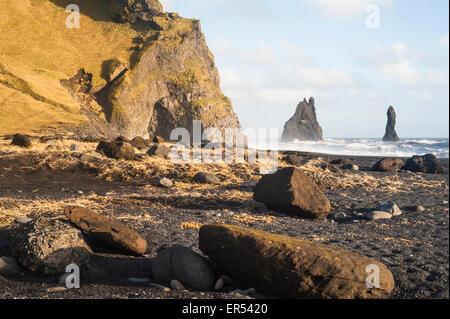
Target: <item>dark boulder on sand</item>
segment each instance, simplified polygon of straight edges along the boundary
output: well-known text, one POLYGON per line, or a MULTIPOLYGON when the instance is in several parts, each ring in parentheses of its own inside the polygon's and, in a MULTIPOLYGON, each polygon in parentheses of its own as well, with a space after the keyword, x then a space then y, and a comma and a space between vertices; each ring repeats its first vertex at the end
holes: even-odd
POLYGON ((139 136, 138 136, 134 138, 133 139, 130 143, 133 147, 138 149, 141 150, 150 147, 151 143, 147 140, 139 136))
POLYGON ((152 156, 160 157, 166 159, 168 159, 170 156, 170 148, 167 147, 161 144, 155 144, 147 151, 147 155, 152 156))
POLYGON ((135 255, 140 255, 146 253, 147 249, 147 242, 138 234, 124 225, 114 221, 106 216, 100 215, 86 208, 69 206, 64 209, 64 213, 69 220, 89 235, 101 241, 101 242, 117 249, 124 253, 135 255))
POLYGON ((398 172, 400 166, 404 164, 404 161, 401 159, 388 158, 384 158, 379 161, 372 167, 372 171, 385 172, 398 172))
POLYGON ((290 154, 292 155, 287 155, 284 159, 285 162, 291 165, 296 166, 301 166, 302 164, 302 158, 296 155, 290 154))
POLYGON ((199 248, 204 253, 218 266, 221 271, 247 286, 254 287, 257 291, 270 296, 285 298, 320 299, 366 299, 384 297, 390 294, 395 285, 393 275, 384 264, 357 253, 340 248, 307 241, 301 239, 272 234, 257 230, 227 225, 208 225, 201 227, 199 235, 199 248), (378 289, 369 288, 369 275, 374 271, 379 271, 379 283, 374 283, 378 289))
POLYGON ((68 265, 72 264, 83 265, 89 263, 92 253, 90 248, 82 231, 65 220, 58 218, 48 218, 42 217, 25 223, 19 224, 11 230, 10 237, 10 244, 12 253, 18 260, 22 267, 31 272, 47 275, 51 275, 64 273, 68 265))
POLYGON ((307 218, 326 218, 330 211, 331 207, 330 202, 320 188, 299 169, 293 167, 289 167, 280 170, 274 174, 264 175, 255 188, 253 199, 266 204, 269 208, 280 211, 307 218))
POLYGON ((213 287, 215 278, 215 274, 211 266, 205 258, 188 248, 179 245, 175 245, 168 249, 160 251, 152 264, 153 280, 161 284, 168 285, 172 280, 176 280, 182 283, 184 287, 200 291, 210 291, 213 287))
POLYGON ((387 113, 388 120, 386 128, 385 137, 384 135, 383 141, 388 142, 399 142, 400 140, 395 130, 396 122, 396 114, 394 108, 390 106, 387 113))
POLYGON ((204 184, 219 184, 221 181, 218 177, 213 174, 206 172, 199 172, 193 177, 193 181, 197 183, 204 184))
POLYGON ((17 134, 13 136, 13 138, 11 144, 14 145, 25 148, 29 148, 32 146, 32 142, 31 141, 27 136, 21 134, 17 134))
POLYGON ((102 153, 106 156, 114 159, 133 160, 135 157, 135 152, 133 148, 129 143, 122 141, 114 140, 116 141, 101 141, 98 145, 96 151, 102 153))
POLYGON ((437 174, 444 174, 445 170, 440 164, 438 160, 435 155, 431 154, 427 154, 423 156, 414 156, 407 160, 406 164, 401 169, 418 173, 437 174))
POLYGON ((308 103, 305 98, 303 101, 298 104, 296 111, 294 115, 285 125, 282 137, 282 142, 288 142, 296 140, 303 141, 319 141, 323 140, 323 133, 322 129, 317 120, 315 105, 315 101, 313 97, 311 97, 308 103))

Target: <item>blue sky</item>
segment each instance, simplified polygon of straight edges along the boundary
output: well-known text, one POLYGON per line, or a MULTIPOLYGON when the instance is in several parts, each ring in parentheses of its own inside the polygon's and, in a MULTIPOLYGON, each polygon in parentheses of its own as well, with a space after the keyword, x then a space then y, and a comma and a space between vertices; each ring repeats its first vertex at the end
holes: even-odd
POLYGON ((232 99, 235 110, 244 128, 280 128, 280 134, 285 122, 293 115, 298 102, 304 98, 315 97, 319 121, 323 128, 325 137, 383 137, 386 121, 386 112, 389 105, 395 106, 398 118, 397 131, 400 137, 448 137, 449 127, 449 37, 449 2, 444 0, 191 0, 162 0, 165 10, 178 12, 184 17, 199 18, 209 46, 214 55, 221 77, 221 86, 224 93, 232 99), (365 10, 373 3, 379 8, 380 28, 368 28, 365 23, 371 13, 365 10))

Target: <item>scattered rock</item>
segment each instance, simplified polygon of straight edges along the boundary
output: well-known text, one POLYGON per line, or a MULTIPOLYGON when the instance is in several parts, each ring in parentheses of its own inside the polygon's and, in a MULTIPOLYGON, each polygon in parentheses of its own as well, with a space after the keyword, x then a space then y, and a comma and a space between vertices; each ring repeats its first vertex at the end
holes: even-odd
POLYGON ((372 211, 367 214, 367 218, 373 220, 390 219, 394 216, 393 215, 387 212, 383 211, 372 211))
POLYGON ((154 283, 152 283, 148 284, 152 287, 157 289, 163 292, 169 292, 170 290, 170 288, 166 287, 165 286, 154 283))
POLYGON ((390 142, 399 142, 400 140, 395 130, 396 122, 396 114, 394 108, 390 106, 387 113, 388 120, 385 135, 383 139, 383 141, 390 142))
POLYGON ((17 134, 13 136, 12 143, 10 144, 25 148, 30 148, 32 145, 31 139, 26 136, 21 134, 17 134))
POLYGON ((201 256, 190 249, 179 245, 176 245, 170 248, 160 251, 157 257, 153 262, 152 267, 154 281, 163 284, 167 284, 174 279, 180 282, 185 286, 191 289, 201 291, 211 291, 215 282, 215 276, 214 272, 206 259, 201 256))
POLYGON ((269 175, 264 175, 255 188, 253 199, 257 201, 262 202, 272 209, 308 218, 325 218, 330 212, 331 206, 329 201, 320 188, 305 175, 302 171, 297 168, 291 167, 280 169, 277 173, 269 175))
POLYGON ((224 279, 220 278, 219 278, 215 284, 214 286, 214 290, 218 291, 222 289, 224 287, 225 283, 224 279))
POLYGON ((335 212, 337 213, 332 214, 332 218, 335 219, 343 219, 347 217, 348 216, 344 213, 340 212, 335 212))
POLYGON ((381 263, 362 255, 338 247, 328 246, 295 238, 272 234, 257 230, 227 225, 209 225, 201 227, 199 237, 199 248, 223 271, 229 274, 241 283, 255 288, 262 293, 275 297, 286 298, 342 299, 354 299, 377 298, 388 295, 394 288, 394 280, 390 271, 381 263), (367 274, 366 270, 368 265, 376 265, 380 271, 380 289, 369 289, 366 284, 367 274))
POLYGON ((127 137, 123 136, 120 136, 116 138, 116 141, 130 143, 130 141, 127 137))
POLYGON ((345 164, 345 166, 354 165, 353 161, 352 161, 349 159, 335 159, 337 160, 333 160, 329 163, 331 164, 340 166, 344 166, 345 164))
POLYGON ((10 237, 11 250, 23 267, 32 272, 36 272, 47 275, 53 274, 64 273, 68 265, 72 264, 76 264, 80 266, 88 263, 92 255, 92 251, 88 245, 82 231, 70 224, 69 222, 62 219, 52 219, 40 217, 24 224, 21 224, 11 230, 10 237))
POLYGON ((128 22, 135 23, 140 20, 148 22, 154 17, 159 15, 163 10, 161 3, 157 0, 111 0, 109 6, 109 14, 115 21, 123 23, 128 22))
POLYGON ((378 209, 381 211, 387 212, 393 216, 393 217, 402 215, 402 211, 401 210, 395 203, 390 203, 379 207, 378 209))
POLYGON ((97 159, 100 159, 100 155, 96 152, 89 152, 85 153, 80 156, 80 160, 83 162, 90 162, 97 159))
POLYGON ((343 173, 343 172, 340 168, 335 165, 326 163, 326 164, 321 165, 321 167, 323 170, 327 170, 333 173, 342 175, 343 173))
POLYGON ((75 152, 79 152, 81 150, 80 146, 76 144, 72 144, 70 147, 70 150, 75 152))
POLYGON ((159 185, 167 188, 170 188, 174 186, 173 182, 169 179, 167 178, 163 178, 159 181, 159 185))
POLYGON ((428 154, 423 156, 413 156, 412 158, 408 159, 405 165, 402 169, 408 171, 425 173, 430 174, 444 174, 445 172, 444 168, 440 164, 435 155, 431 154, 428 154))
POLYGON ((296 166, 301 166, 302 164, 302 158, 296 155, 287 155, 284 159, 285 162, 291 165, 296 166))
POLYGON ((425 211, 425 208, 423 206, 417 205, 419 206, 415 206, 413 209, 413 211, 418 212, 420 213, 425 211))
POLYGON ((206 184, 220 184, 221 180, 216 176, 210 173, 206 172, 199 172, 194 176, 193 181, 197 183, 206 184))
POLYGON ((147 140, 139 136, 137 137, 135 137, 130 143, 132 146, 140 150, 146 149, 146 148, 150 147, 151 143, 147 140))
POLYGON ((25 216, 20 216, 16 218, 15 221, 16 224, 26 224, 32 221, 32 219, 25 216))
POLYGON ((398 172, 400 166, 404 164, 404 161, 401 159, 388 158, 384 158, 377 162, 372 168, 373 171, 386 172, 398 172))
POLYGON ((133 160, 135 157, 135 152, 133 148, 129 143, 120 141, 101 141, 97 147, 96 151, 102 153, 106 156, 114 159, 133 160))
POLYGON ((114 247, 127 254, 144 254, 147 250, 147 242, 138 234, 122 224, 114 221, 106 216, 100 215, 88 209, 80 207, 73 207, 69 206, 64 209, 64 213, 69 220, 90 235, 110 246, 114 247))
POLYGON ((9 257, 0 257, 0 275, 7 276, 13 276, 17 275, 21 272, 21 268, 19 264, 16 259, 17 258, 9 257))
POLYGON ((155 156, 160 157, 166 159, 168 159, 170 155, 170 149, 167 147, 161 144, 155 144, 147 151, 147 155, 151 156, 155 156))
POLYGON ((298 104, 296 111, 294 115, 285 125, 282 137, 282 142, 288 142, 292 141, 297 140, 303 141, 308 140, 318 141, 323 140, 323 132, 317 120, 315 105, 315 101, 313 97, 311 97, 308 103, 305 98, 303 101, 298 104))
POLYGON ((344 164, 346 165, 342 165, 342 169, 355 171, 359 171, 359 167, 357 165, 353 164, 344 164))

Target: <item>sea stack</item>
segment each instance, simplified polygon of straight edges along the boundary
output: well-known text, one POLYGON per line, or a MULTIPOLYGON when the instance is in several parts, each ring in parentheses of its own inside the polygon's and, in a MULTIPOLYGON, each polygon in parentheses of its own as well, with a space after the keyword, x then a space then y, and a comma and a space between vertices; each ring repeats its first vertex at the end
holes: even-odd
POLYGON ((386 130, 385 137, 384 135, 383 141, 388 142, 399 142, 400 140, 395 130, 396 122, 396 114, 394 109, 393 106, 390 106, 387 113, 388 120, 386 130))
POLYGON ((305 99, 298 104, 296 111, 293 117, 285 124, 284 131, 282 137, 282 142, 289 142, 294 140, 305 141, 319 141, 323 140, 323 133, 322 129, 317 120, 315 105, 315 101, 312 96, 308 101, 305 99))

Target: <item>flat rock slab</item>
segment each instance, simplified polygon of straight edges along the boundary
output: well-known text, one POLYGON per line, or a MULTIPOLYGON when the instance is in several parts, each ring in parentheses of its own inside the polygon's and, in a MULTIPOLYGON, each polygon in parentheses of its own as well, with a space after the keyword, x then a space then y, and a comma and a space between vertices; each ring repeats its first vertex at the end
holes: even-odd
POLYGON ((129 254, 135 254, 140 255, 146 253, 147 249, 147 242, 141 236, 124 225, 114 221, 106 216, 100 215, 86 208, 69 206, 64 209, 64 213, 69 220, 87 233, 107 244, 118 249, 123 252, 129 254))
POLYGON ((337 247, 323 245, 295 238, 272 234, 257 230, 227 225, 207 225, 200 228, 199 245, 200 249, 224 272, 245 285, 256 288, 257 291, 270 296, 285 298, 366 299, 385 297, 392 291, 395 285, 392 273, 381 263, 357 253, 337 247), (373 283, 369 276, 375 268, 379 271, 379 289, 368 288, 367 281, 373 283))
POLYGON ((255 188, 253 199, 266 204, 269 208, 280 211, 307 218, 325 218, 329 213, 331 208, 331 204, 321 189, 298 168, 289 167, 280 170, 274 174, 264 175, 255 188))

